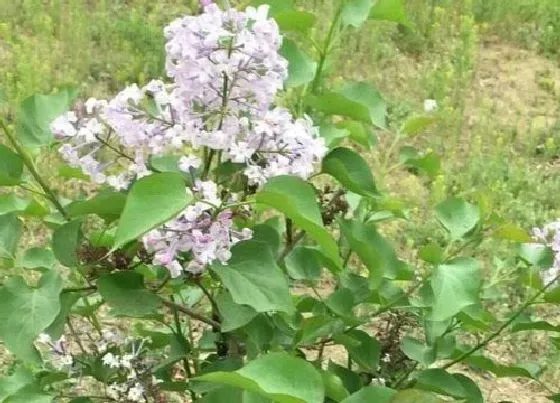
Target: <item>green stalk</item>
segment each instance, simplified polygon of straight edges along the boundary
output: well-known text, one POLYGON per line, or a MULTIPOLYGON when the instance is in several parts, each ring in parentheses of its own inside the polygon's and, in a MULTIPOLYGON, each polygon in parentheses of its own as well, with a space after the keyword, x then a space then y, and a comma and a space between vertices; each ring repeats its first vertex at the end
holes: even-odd
POLYGON ((58 199, 54 192, 38 173, 30 156, 29 155, 16 139, 13 133, 7 127, 2 119, 0 119, 0 126, 4 132, 9 141, 12 146, 22 159, 24 164, 35 180, 40 186, 45 194, 46 198, 50 201, 66 220, 70 220, 70 217, 58 199))

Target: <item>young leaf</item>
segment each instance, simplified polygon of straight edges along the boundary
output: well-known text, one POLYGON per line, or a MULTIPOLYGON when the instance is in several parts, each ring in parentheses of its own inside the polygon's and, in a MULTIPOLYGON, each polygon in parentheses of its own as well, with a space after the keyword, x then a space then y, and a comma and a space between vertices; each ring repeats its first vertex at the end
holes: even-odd
POLYGON ((101 217, 111 221, 117 219, 121 214, 124 208, 126 199, 126 195, 122 193, 113 191, 105 191, 97 194, 91 199, 84 201, 77 201, 72 203, 67 206, 68 213, 73 217, 78 217, 90 214, 96 214, 101 217))
POLYGON ((290 313, 294 310, 289 291, 289 284, 282 270, 278 267, 270 249, 264 243, 255 241, 246 241, 236 244, 231 250, 232 256, 227 265, 223 265, 218 262, 212 265, 212 270, 219 276, 225 287, 231 294, 232 299, 235 303, 252 307, 255 311, 260 312, 280 311, 290 313))
POLYGON ((9 186, 16 185, 21 183, 21 177, 23 170, 23 161, 21 157, 6 146, 0 143, 0 186, 9 186))
POLYGON ((249 323, 258 313, 251 306, 236 304, 228 292, 223 291, 215 298, 220 313, 223 319, 221 328, 222 332, 230 332, 249 323))
POLYGON ((371 8, 375 1, 373 0, 349 0, 343 8, 341 15, 342 25, 351 25, 355 27, 360 27, 369 17, 371 8))
POLYGON ((347 189, 357 194, 365 196, 375 196, 377 191, 372 173, 370 168, 366 161, 359 154, 348 148, 340 147, 333 150, 325 156, 322 162, 322 172, 331 175, 347 189))
POLYGON ((132 187, 127 197, 126 203, 116 233, 114 249, 118 248, 171 219, 184 209, 192 201, 192 196, 186 188, 182 175, 175 173, 158 173, 139 179, 132 187))
POLYGON ((288 77, 285 82, 286 87, 296 87, 311 82, 314 78, 317 65, 309 56, 300 50, 294 42, 288 39, 284 39, 280 52, 288 61, 288 77))
POLYGON ((405 8, 402 0, 377 0, 375 4, 371 10, 370 19, 387 21, 403 24, 401 25, 409 25, 409 22, 407 18, 405 8))
POLYGON ((481 287, 481 272, 479 262, 471 258, 461 257, 463 258, 457 258, 443 265, 438 266, 431 278, 431 284, 434 295, 434 301, 432 307, 432 315, 431 319, 434 321, 443 321, 453 316, 469 305, 476 305, 479 301, 479 295, 481 287))
POLYGON ((59 296, 62 289, 62 280, 55 271, 47 271, 41 278, 37 287, 31 287, 19 276, 9 278, 0 291, 0 338, 4 340, 6 347, 19 358, 26 361, 40 362, 40 357, 33 344, 38 335, 53 322, 60 310, 60 301, 59 296))
POLYGON ((17 136, 24 146, 34 151, 38 150, 38 148, 51 142, 54 137, 49 127, 54 119, 69 109, 73 100, 77 96, 77 91, 73 89, 64 89, 60 91, 49 95, 34 95, 24 100, 21 106, 18 116, 17 136))
POLYGON ((81 220, 75 220, 65 224, 54 231, 52 239, 52 248, 55 256, 60 263, 68 267, 74 267, 78 262, 77 252, 81 242, 82 236, 82 232, 81 228, 82 222, 81 220))
POLYGON ((23 226, 20 220, 12 213, 8 214, 0 215, 0 259, 13 259, 16 247, 22 234, 22 230, 23 226))
POLYGON ((462 384, 450 374, 444 370, 435 368, 433 369, 427 369, 417 374, 415 387, 445 395, 460 399, 465 398, 466 393, 462 386, 462 384))
POLYGON ((390 403, 397 392, 395 390, 385 387, 368 386, 351 395, 340 403, 390 403))
POLYGON ((319 96, 308 96, 307 101, 308 105, 327 115, 335 115, 348 117, 363 122, 373 124, 382 128, 386 126, 386 103, 378 91, 369 84, 361 82, 352 82, 347 84, 342 88, 335 92, 326 92, 319 96))
POLYGON ((146 289, 143 282, 143 276, 135 272, 128 272, 118 272, 100 277, 97 284, 99 292, 105 301, 113 308, 111 314, 115 316, 121 316, 140 317, 155 314, 161 303, 160 297, 146 289))
POLYGON ((303 230, 318 243, 325 255, 333 261, 336 265, 340 265, 340 258, 336 242, 326 228, 324 228, 319 207, 316 201, 316 197, 312 186, 301 179, 294 176, 279 176, 270 179, 264 187, 256 196, 257 203, 270 206, 283 213, 289 218, 293 220, 294 224, 303 230))
POLYGON ((523 229, 512 224, 505 224, 500 227, 493 233, 493 237, 500 239, 523 243, 528 243, 532 242, 532 238, 527 232, 527 231, 523 229))
POLYGON ((293 10, 285 10, 287 11, 282 11, 275 14, 274 17, 281 31, 285 32, 288 31, 297 31, 304 32, 311 28, 315 23, 317 18, 316 18, 315 14, 308 12, 293 10))
POLYGON ((419 115, 421 116, 413 116, 407 119, 399 131, 402 133, 412 137, 424 131, 428 127, 436 121, 432 116, 419 115))
POLYGON ((380 235, 372 224, 367 224, 354 220, 340 220, 340 227, 352 250, 356 252, 360 259, 368 268, 370 275, 370 283, 373 288, 377 288, 380 285, 383 278, 400 279, 406 279, 410 278, 411 274, 405 263, 399 260, 391 245, 380 235))
POLYGON ((437 213, 438 219, 444 228, 449 232, 452 239, 456 240, 460 239, 474 228, 476 227, 480 220, 480 212, 479 208, 461 199, 453 198, 443 202, 437 206, 437 213))
POLYGON ((211 372, 196 378, 196 380, 230 386, 253 392, 279 403, 323 403, 325 396, 325 392, 322 377, 318 370, 314 368, 312 364, 283 352, 277 352, 264 355, 248 363, 245 367, 233 372, 211 372))

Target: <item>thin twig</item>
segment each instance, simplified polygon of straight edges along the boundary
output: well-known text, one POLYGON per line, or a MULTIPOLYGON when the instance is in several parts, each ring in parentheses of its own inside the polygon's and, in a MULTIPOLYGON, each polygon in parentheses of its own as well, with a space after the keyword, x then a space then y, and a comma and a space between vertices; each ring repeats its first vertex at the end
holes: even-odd
POLYGON ((468 351, 462 354, 442 367, 443 369, 447 369, 456 364, 465 360, 479 350, 483 348, 496 338, 520 316, 537 299, 542 295, 554 284, 560 279, 560 275, 558 275, 544 287, 538 291, 535 295, 528 300, 504 323, 495 331, 482 341, 478 343, 468 351))
POLYGON ((168 300, 162 299, 162 303, 166 306, 172 309, 176 309, 181 312, 193 318, 209 325, 218 329, 222 328, 220 324, 212 319, 206 317, 182 305, 180 305, 168 300))

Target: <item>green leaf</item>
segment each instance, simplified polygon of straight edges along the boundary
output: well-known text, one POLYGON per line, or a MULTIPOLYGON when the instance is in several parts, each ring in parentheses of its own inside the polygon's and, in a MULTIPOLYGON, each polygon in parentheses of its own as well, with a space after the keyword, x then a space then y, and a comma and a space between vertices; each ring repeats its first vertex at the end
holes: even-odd
POLYGON ((418 340, 407 336, 408 337, 404 337, 401 343, 401 349, 405 354, 409 358, 423 365, 427 366, 432 364, 436 359, 436 351, 433 346, 426 345, 418 340))
POLYGON ((374 225, 370 224, 365 224, 356 220, 340 220, 340 228, 348 242, 351 249, 356 252, 360 259, 368 268, 370 275, 370 283, 375 289, 380 285, 383 278, 400 279, 410 279, 411 273, 405 263, 399 260, 395 252, 391 246, 377 231, 374 225))
POLYGON ((196 380, 232 386, 258 394, 279 403, 323 403, 325 395, 323 381, 320 373, 310 363, 282 352, 266 354, 250 362, 244 367, 234 372, 211 372, 196 378, 196 380))
POLYGON ((29 204, 29 201, 17 197, 14 193, 9 193, 11 194, 6 194, 0 195, 0 215, 16 212, 22 212, 26 209, 29 204))
POLYGON ((455 259, 445 264, 437 267, 431 279, 431 284, 434 296, 434 301, 432 307, 432 315, 431 319, 435 321, 443 321, 457 314, 464 308, 470 305, 476 305, 479 301, 479 295, 481 287, 481 271, 479 262, 471 258, 464 257, 455 259))
POLYGON ((441 399, 432 393, 427 391, 424 391, 416 389, 407 389, 399 391, 395 394, 390 402, 393 403, 445 403, 446 400, 441 399))
POLYGON ((409 25, 404 5, 402 0, 377 0, 374 6, 371 11, 370 15, 370 19, 387 21, 403 24, 401 25, 409 25))
POLYGON ((21 221, 17 218, 15 214, 12 213, 8 214, 0 215, 0 258, 13 259, 17 245, 22 234, 23 226, 21 221))
POLYGON ((428 127, 434 123, 435 121, 434 117, 430 116, 425 116, 422 115, 418 116, 413 116, 407 119, 400 129, 400 132, 408 136, 414 136, 421 133, 428 127))
POLYGON ((16 153, 6 146, 0 143, 0 186, 8 186, 17 185, 21 183, 21 178, 23 170, 23 161, 21 157, 16 153))
POLYGON ((465 397, 466 394, 460 382, 444 370, 435 368, 433 369, 429 369, 419 372, 416 377, 415 387, 426 390, 435 392, 439 394, 442 394, 461 399, 465 397))
POLYGON ((162 303, 159 297, 145 288, 143 282, 143 276, 135 272, 118 272, 100 277, 97 284, 99 292, 105 301, 113 308, 111 314, 118 316, 123 316, 140 317, 154 314, 162 303))
POLYGON ((441 166, 441 158, 436 154, 431 152, 422 156, 418 156, 414 158, 409 158, 404 162, 405 166, 415 168, 424 173, 431 178, 435 178, 439 174, 441 166))
POLYGON ((376 372, 379 364, 381 346, 379 342, 365 332, 360 330, 354 330, 345 333, 344 338, 340 338, 334 337, 335 342, 340 342, 344 345, 350 356, 360 367, 369 372, 376 372))
POLYGON ((353 294, 351 290, 344 288, 338 288, 331 294, 329 296, 325 301, 326 306, 335 314, 353 323, 351 324, 355 325, 359 323, 356 319, 353 313, 353 309, 355 305, 353 294))
POLYGON ((377 139, 374 134, 372 130, 364 123, 353 120, 345 120, 335 124, 338 129, 348 130, 350 139, 364 147, 369 150, 377 143, 377 139))
POLYGON ((348 148, 342 147, 334 149, 325 156, 322 162, 322 172, 331 175, 347 189, 357 194, 368 196, 373 196, 377 195, 377 191, 372 173, 370 168, 366 161, 359 154, 348 148))
POLYGON ((280 311, 288 313, 294 312, 294 308, 289 291, 289 285, 287 279, 282 271, 278 266, 270 249, 264 243, 255 241, 246 241, 236 244, 231 250, 232 256, 227 265, 217 262, 212 265, 212 269, 220 278, 225 287, 229 291, 234 302, 238 304, 250 306, 258 312, 280 311))
POLYGON ((452 239, 456 240, 460 239, 476 227, 480 220, 480 212, 479 208, 461 199, 453 198, 443 202, 437 206, 437 217, 443 227, 449 232, 452 239))
POLYGON ((58 92, 48 95, 34 95, 24 100, 21 106, 18 116, 18 123, 16 131, 19 141, 28 148, 35 151, 40 147, 49 143, 53 140, 53 135, 49 127, 53 120, 69 109, 73 100, 77 96, 77 91, 73 89, 64 89, 58 92))
POLYGON ((113 191, 105 191, 99 193, 89 200, 83 201, 77 201, 72 203, 67 206, 67 212, 74 217, 78 217, 90 214, 96 214, 111 221, 116 220, 121 214, 124 208, 126 200, 126 195, 122 193, 113 191))
POLYGON ((215 299, 220 313, 223 319, 221 330, 224 332, 230 332, 247 324, 259 313, 252 308, 251 306, 236 304, 228 292, 222 291, 215 299))
POLYGON ((349 396, 349 392, 345 389, 342 381, 337 375, 329 371, 321 370, 321 374, 323 379, 323 383, 325 388, 325 396, 330 399, 336 402, 340 402, 349 396))
POLYGON ((523 229, 516 226, 512 224, 505 224, 500 227, 493 233, 493 237, 500 239, 517 242, 524 243, 528 243, 532 242, 531 236, 523 229))
POLYGON ((23 256, 17 261, 17 266, 28 269, 37 269, 42 268, 49 269, 53 267, 55 262, 55 258, 54 254, 50 249, 40 248, 30 248, 25 251, 23 256))
POLYGON ((560 332, 560 326, 553 325, 548 322, 544 321, 537 321, 533 322, 518 322, 513 324, 511 328, 511 333, 530 330, 550 331, 553 332, 560 332))
POLYGON ((274 17, 279 13, 289 11, 294 9, 294 0, 250 0, 250 6, 257 7, 261 5, 269 5, 269 16, 274 17))
POLYGON ((320 251, 312 247, 301 246, 293 249, 285 259, 285 266, 290 277, 296 280, 315 280, 320 278, 323 266, 322 256, 320 251))
POLYGON ((338 266, 341 264, 337 244, 328 230, 324 228, 319 207, 317 203, 313 187, 301 179, 294 176, 279 176, 270 179, 264 187, 256 196, 257 203, 267 205, 274 208, 293 220, 294 224, 303 230, 318 243, 324 254, 338 266))
POLYGON ((350 131, 343 128, 339 128, 336 126, 328 124, 329 125, 324 125, 320 127, 320 134, 325 140, 325 144, 330 148, 337 146, 341 141, 350 135, 350 131))
POLYGON ((362 388, 362 381, 357 373, 346 368, 331 361, 329 361, 328 366, 328 370, 336 375, 341 379, 343 383, 345 388, 351 393, 356 392, 362 388))
POLYGON ((77 292, 64 292, 60 294, 60 310, 53 322, 46 328, 44 332, 50 335, 52 339, 57 340, 61 337, 64 332, 68 317, 74 305, 79 299, 81 296, 81 294, 77 292))
POLYGON ((300 324, 300 328, 296 336, 297 344, 307 344, 314 343, 319 338, 325 338, 335 334, 341 333, 344 329, 344 324, 340 319, 336 319, 330 316, 322 315, 314 315, 316 316, 307 317, 302 320, 300 324))
POLYGON ((384 129, 386 125, 386 104, 380 93, 368 83, 362 82, 350 82, 336 92, 326 92, 319 96, 307 96, 307 102, 310 106, 327 115, 332 115, 345 116, 363 122, 373 124, 384 129))
POLYGON ((288 77, 285 82, 286 87, 296 87, 311 82, 314 78, 317 65, 309 56, 300 50, 294 42, 288 39, 284 39, 280 52, 288 61, 288 77))
POLYGON ((192 196, 186 188, 182 175, 175 173, 161 173, 143 177, 134 183, 127 197, 126 203, 116 233, 114 249, 118 248, 170 220, 183 210, 192 200, 192 196))
POLYGON ((34 380, 32 373, 23 366, 18 366, 15 371, 11 376, 0 377, 0 402, 4 402, 4 399, 12 395, 19 390, 25 386, 33 382, 34 380))
POLYGON ((359 27, 367 20, 370 13, 371 8, 374 4, 374 0, 349 0, 344 6, 342 10, 341 16, 341 20, 343 25, 351 25, 355 27, 359 27))
POLYGON ((544 297, 545 301, 549 303, 560 303, 560 287, 556 287, 551 291, 547 292, 544 297))
POLYGON ((466 399, 468 403, 484 403, 484 398, 481 391, 475 382, 466 376, 459 373, 457 373, 452 375, 462 386, 465 393, 466 399))
POLYGON ((341 402, 343 403, 390 403, 397 392, 395 390, 385 387, 368 386, 351 395, 351 396, 346 399, 341 402))
POLYGON ((3 401, 3 403, 51 403, 55 397, 51 395, 44 392, 40 386, 35 384, 28 384, 13 394, 3 401))
POLYGON ((285 10, 287 11, 282 11, 275 14, 274 17, 281 31, 306 31, 312 27, 315 24, 317 17, 312 13, 302 11, 292 10, 285 10))
POLYGON ((26 284, 23 278, 16 276, 9 278, 0 290, 0 338, 4 340, 6 347, 19 358, 26 361, 40 362, 40 357, 33 344, 39 334, 53 322, 60 310, 60 293, 62 289, 62 281, 57 273, 53 271, 47 271, 41 278, 37 287, 31 287, 26 284))
POLYGON ((519 253, 519 257, 525 261, 529 264, 545 270, 553 266, 555 252, 553 250, 545 245, 534 243, 527 243, 520 245, 519 253))
POLYGON ((429 263, 436 264, 442 263, 443 257, 444 249, 436 243, 432 242, 426 245, 425 245, 419 250, 418 255, 421 259, 429 263))
POLYGON ((60 263, 68 267, 75 267, 78 263, 78 257, 77 253, 82 239, 82 232, 81 228, 82 224, 82 220, 74 220, 65 224, 54 231, 52 239, 52 248, 55 256, 60 263))
POLYGON ((512 365, 509 366, 496 363, 492 360, 482 355, 475 354, 465 359, 465 363, 480 369, 489 371, 498 377, 524 377, 534 379, 536 379, 542 369, 538 365, 531 363, 512 365))

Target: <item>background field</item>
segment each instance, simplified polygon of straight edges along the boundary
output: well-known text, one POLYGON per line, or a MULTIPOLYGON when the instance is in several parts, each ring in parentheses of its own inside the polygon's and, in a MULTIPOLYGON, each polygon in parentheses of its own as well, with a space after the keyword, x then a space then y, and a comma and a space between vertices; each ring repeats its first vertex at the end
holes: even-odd
MULTIPOLYGON (((560 134, 559 108, 560 102, 560 0, 409 0, 407 5, 412 28, 386 23, 369 24, 365 29, 347 34, 337 46, 337 56, 329 65, 330 80, 336 81, 341 78, 366 80, 378 87, 389 103, 390 131, 378 133, 378 144, 371 154, 371 165, 381 186, 413 207, 408 211, 415 224, 402 228, 397 224, 384 228, 407 259, 413 260, 416 256, 407 256, 408 246, 424 244, 431 236, 435 225, 429 208, 451 195, 459 195, 479 204, 488 218, 513 222, 528 229, 558 217, 560 134), (441 156, 441 171, 430 178, 393 167, 401 144, 394 145, 391 134, 409 115, 422 112, 424 99, 436 99, 439 105, 436 122, 429 130, 406 143, 423 150, 430 149, 441 156)), ((109 96, 126 84, 163 76, 163 26, 175 17, 189 12, 197 1, 107 0, 0 0, 0 113, 9 113, 6 104, 16 104, 27 96, 70 84, 78 87, 84 96, 109 96)), ((489 347, 496 359, 504 361, 538 360, 548 366, 541 385, 520 380, 498 380, 479 373, 488 401, 543 402, 547 387, 558 392, 560 355, 544 334, 529 338, 521 333, 513 339, 503 339, 489 347)), ((510 298, 523 298, 510 290, 506 299, 503 289, 511 286, 512 260, 502 243, 488 242, 482 246, 498 257, 486 261, 486 274, 495 281, 495 288, 486 290, 498 316, 516 301, 510 298)), ((327 24, 334 0, 299 0, 302 7, 321 9, 327 24)), ((549 312, 543 311, 550 322, 559 321, 549 312)), ((30 242, 42 242, 29 234, 30 242)))

